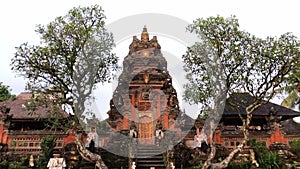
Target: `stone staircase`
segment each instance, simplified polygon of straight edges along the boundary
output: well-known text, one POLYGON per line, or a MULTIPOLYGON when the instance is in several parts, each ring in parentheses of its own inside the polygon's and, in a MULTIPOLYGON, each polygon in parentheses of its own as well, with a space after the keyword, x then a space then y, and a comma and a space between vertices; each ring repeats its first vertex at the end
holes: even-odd
POLYGON ((138 145, 136 149, 136 151, 135 155, 137 165, 137 169, 150 169, 150 167, 155 167, 155 169, 166 169, 164 162, 162 153, 165 152, 159 147, 155 145, 138 145))

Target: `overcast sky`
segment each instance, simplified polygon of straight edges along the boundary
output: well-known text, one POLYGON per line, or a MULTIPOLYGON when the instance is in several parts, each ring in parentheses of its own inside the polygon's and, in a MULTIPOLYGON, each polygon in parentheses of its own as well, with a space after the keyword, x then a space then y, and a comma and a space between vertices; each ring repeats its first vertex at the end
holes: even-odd
MULTIPOLYGON (((232 15, 236 15, 239 20, 241 28, 259 37, 274 36, 278 36, 287 32, 293 32, 296 36, 300 37, 300 24, 299 20, 300 12, 299 8, 300 1, 296 0, 287 0, 283 1, 275 0, 253 0, 249 1, 233 0, 211 0, 207 1, 193 0, 184 1, 166 0, 153 0, 149 1, 133 0, 122 1, 110 0, 97 1, 89 0, 51 0, 46 1, 36 0, 11 0, 0 2, 0 15, 1 19, 0 36, 1 47, 0 54, 0 70, 1 72, 0 79, 5 85, 9 85, 12 89, 12 93, 18 94, 24 90, 25 80, 17 77, 10 69, 10 61, 14 53, 14 48, 24 42, 28 42, 32 44, 39 44, 38 35, 34 32, 36 24, 46 24, 53 20, 58 16, 65 15, 70 8, 80 6, 86 6, 94 4, 98 4, 102 6, 107 17, 106 24, 112 24, 125 17, 129 17, 136 14, 150 13, 165 14, 176 17, 190 23, 196 18, 220 15, 226 17, 232 15)), ((158 37, 161 47, 174 55, 181 56, 184 52, 184 47, 177 41, 166 36, 158 37), (176 45, 182 46, 175 49, 176 45)), ((107 110, 112 91, 100 86, 99 89, 102 93, 99 99, 100 104, 97 104, 103 118, 107 110)), ((126 38, 116 46, 116 53, 124 58, 128 52, 128 48, 131 38, 127 39, 126 38)), ((139 34, 142 29, 143 25, 147 25, 147 19, 137 28, 139 34)), ((167 25, 171 23, 163 22, 159 26, 167 25)))

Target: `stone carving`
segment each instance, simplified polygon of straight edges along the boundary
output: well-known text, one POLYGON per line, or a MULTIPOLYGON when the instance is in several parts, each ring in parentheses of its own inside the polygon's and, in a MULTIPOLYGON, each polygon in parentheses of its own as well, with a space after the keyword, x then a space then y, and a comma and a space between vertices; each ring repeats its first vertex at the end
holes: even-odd
POLYGON ((0 105, 0 124, 4 124, 5 126, 9 126, 9 123, 12 118, 12 115, 9 115, 10 109, 11 108, 9 108, 4 104, 2 105, 0 105))
POLYGON ((156 36, 152 36, 154 37, 149 41, 149 34, 148 34, 146 26, 143 29, 142 35, 141 36, 141 40, 138 39, 137 36, 133 36, 133 40, 129 47, 129 55, 133 54, 133 53, 138 51, 141 50, 151 48, 155 49, 159 49, 162 47, 159 44, 156 36))
MULTIPOLYGON (((161 47, 155 35, 151 40, 145 26, 139 40, 135 35, 129 47, 129 54, 124 58, 123 65, 123 70, 118 79, 118 85, 114 91, 113 98, 110 102, 110 109, 108 113, 109 117, 108 123, 113 127, 117 126, 118 121, 122 121, 125 110, 126 111, 132 112, 132 115, 128 114, 128 117, 135 117, 137 121, 136 127, 140 126, 139 121, 142 114, 146 112, 153 114, 152 115, 150 120, 156 121, 159 117, 160 121, 156 126, 151 126, 165 130, 164 126, 168 126, 169 119, 175 120, 178 116, 180 112, 176 91, 172 84, 172 78, 167 70, 167 61, 160 52, 161 47), (156 98, 161 98, 159 103, 156 98), (117 106, 121 104, 121 107, 117 106)), ((134 129, 131 125, 128 129, 134 129)))
POLYGON ((164 128, 163 127, 162 122, 159 120, 157 120, 156 126, 156 130, 164 128))
POLYGON ((136 166, 135 162, 133 162, 131 168, 134 169, 136 168, 136 166))
POLYGON ((271 107, 270 111, 269 112, 269 116, 266 116, 267 124, 266 129, 268 130, 272 129, 270 130, 274 130, 274 127, 279 124, 280 121, 282 117, 277 115, 277 111, 273 108, 275 107, 271 107))

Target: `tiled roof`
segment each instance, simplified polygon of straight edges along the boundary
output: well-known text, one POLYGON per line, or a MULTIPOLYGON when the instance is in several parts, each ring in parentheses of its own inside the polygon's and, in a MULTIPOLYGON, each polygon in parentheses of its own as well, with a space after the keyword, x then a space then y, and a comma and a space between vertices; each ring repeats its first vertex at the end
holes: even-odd
MULTIPOLYGON (((253 103, 255 99, 255 98, 248 93, 234 93, 236 94, 232 94, 232 96, 227 99, 223 115, 236 115, 239 111, 242 115, 246 115, 246 107, 253 103), (234 107, 230 104, 228 103, 234 103, 234 107)), ((253 113, 254 116, 267 116, 270 114, 270 110, 272 110, 272 109, 276 112, 277 116, 282 116, 284 119, 288 117, 290 118, 300 116, 300 112, 299 111, 295 111, 291 109, 282 106, 269 102, 265 104, 256 109, 253 113)))
MULTIPOLYGON (((32 115, 29 115, 29 111, 27 109, 25 105, 27 105, 30 101, 31 93, 27 92, 23 92, 20 94, 15 98, 14 99, 5 101, 0 103, 2 105, 6 105, 9 109, 10 107, 9 115, 13 115, 12 118, 15 119, 34 119, 39 117, 41 118, 45 118, 49 116, 49 113, 46 112, 51 110, 50 108, 45 106, 41 106, 37 108, 36 109, 32 115)), ((68 115, 68 113, 67 113, 60 108, 59 107, 59 111, 62 113, 63 117, 67 117, 68 115)))
POLYGON ((293 119, 289 119, 289 120, 284 121, 280 124, 283 126, 282 129, 285 135, 286 134, 295 134, 299 135, 300 128, 300 124, 295 122, 293 119))

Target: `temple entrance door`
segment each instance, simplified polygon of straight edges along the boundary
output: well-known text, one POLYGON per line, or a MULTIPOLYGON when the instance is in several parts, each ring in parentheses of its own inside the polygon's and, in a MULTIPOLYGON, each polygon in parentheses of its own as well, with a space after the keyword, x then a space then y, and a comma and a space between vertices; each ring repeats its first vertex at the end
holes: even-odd
POLYGON ((139 144, 154 144, 154 122, 152 116, 152 112, 150 116, 146 114, 140 117, 139 116, 138 129, 138 136, 139 144))

